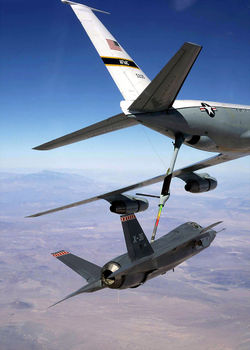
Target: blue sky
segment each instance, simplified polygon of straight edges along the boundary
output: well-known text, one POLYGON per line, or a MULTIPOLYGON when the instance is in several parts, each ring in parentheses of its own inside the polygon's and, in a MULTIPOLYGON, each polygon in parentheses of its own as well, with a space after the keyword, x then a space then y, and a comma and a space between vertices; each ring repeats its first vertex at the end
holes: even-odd
MULTIPOLYGON (((141 126, 120 131, 48 152, 32 151, 32 147, 120 112, 119 104, 122 98, 71 8, 57 0, 30 1, 26 0, 1 0, 0 29, 1 55, 0 59, 1 79, 0 92, 1 112, 1 123, 0 128, 1 145, 0 158, 2 171, 9 170, 73 169, 111 171, 144 174, 144 178, 164 172, 170 158, 172 147, 170 140, 141 126)), ((100 19, 151 79, 152 79, 186 40, 203 45, 203 49, 179 95, 178 99, 202 99, 243 104, 250 104, 250 20, 250 0, 230 1, 161 0, 156 2, 133 0, 125 2, 92 0, 83 2, 88 5, 109 11, 112 15, 96 14, 100 19)), ((178 161, 179 166, 210 156, 210 153, 200 152, 184 147, 178 161)), ((249 175, 249 161, 243 159, 219 167, 226 172, 233 172, 235 166, 241 166, 242 171, 249 175)))

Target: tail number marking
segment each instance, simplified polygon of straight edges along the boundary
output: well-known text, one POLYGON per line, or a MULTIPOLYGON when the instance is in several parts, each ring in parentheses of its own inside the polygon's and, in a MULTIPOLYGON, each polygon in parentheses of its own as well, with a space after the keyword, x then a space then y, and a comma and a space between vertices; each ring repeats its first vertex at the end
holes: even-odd
POLYGON ((140 74, 138 74, 136 73, 137 78, 145 79, 144 75, 140 74))

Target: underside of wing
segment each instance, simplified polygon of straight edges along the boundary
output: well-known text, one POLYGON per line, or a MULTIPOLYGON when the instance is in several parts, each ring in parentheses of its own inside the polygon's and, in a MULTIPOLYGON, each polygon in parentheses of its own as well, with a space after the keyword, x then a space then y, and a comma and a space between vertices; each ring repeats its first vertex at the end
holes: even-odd
POLYGON ((127 117, 122 113, 102 121, 68 134, 33 148, 33 149, 38 150, 48 150, 52 149, 84 140, 97 136, 128 127, 139 124, 135 119, 131 117, 127 117))
MULTIPOLYGON (((115 190, 110 192, 87 199, 52 209, 27 216, 28 217, 36 217, 56 212, 81 205, 89 203, 100 199, 104 199, 110 201, 114 196, 128 191, 137 189, 142 187, 151 185, 163 181, 167 174, 163 174, 134 184, 115 190)), ((239 158, 244 156, 244 154, 218 154, 218 155, 196 163, 187 167, 182 168, 173 172, 173 177, 177 177, 185 181, 187 174, 191 174, 195 171, 199 170, 215 165, 239 158)))
POLYGON ((130 111, 151 112, 161 111, 166 110, 171 107, 178 94, 178 93, 200 52, 202 47, 198 45, 190 43, 184 43, 182 47, 143 91, 135 101, 131 105, 129 108, 130 111))

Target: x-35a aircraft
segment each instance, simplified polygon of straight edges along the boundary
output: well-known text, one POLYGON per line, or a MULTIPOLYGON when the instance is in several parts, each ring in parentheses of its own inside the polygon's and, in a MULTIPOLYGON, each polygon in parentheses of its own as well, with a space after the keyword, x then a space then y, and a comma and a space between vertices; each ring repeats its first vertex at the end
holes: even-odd
POLYGON ((159 199, 159 209, 152 236, 153 242, 159 221, 162 209, 170 194, 170 185, 172 177, 178 177, 184 181, 186 190, 195 193, 210 191, 216 187, 218 181, 206 173, 198 174, 195 171, 244 156, 250 155, 250 106, 229 104, 199 100, 175 100, 185 80, 203 47, 198 45, 186 42, 151 82, 146 75, 128 54, 121 45, 104 26, 93 12, 105 12, 80 4, 65 0, 61 1, 69 4, 85 30, 124 98, 120 104, 122 113, 77 131, 55 139, 34 148, 38 150, 49 150, 127 127, 141 124, 173 139, 175 144, 170 166, 165 174, 95 197, 36 214, 31 216, 38 216, 80 205, 99 199, 105 199, 110 202, 112 211, 121 214, 128 214, 147 209, 147 203, 144 198, 126 195, 122 193, 161 181, 164 181, 159 199), (219 153, 215 156, 178 170, 174 170, 176 159, 182 143, 200 150, 219 153))
POLYGON ((52 305, 53 306, 67 299, 82 293, 88 293, 97 291, 105 288, 118 289, 135 288, 143 284, 148 280, 165 273, 189 258, 197 254, 209 246, 214 239, 217 233, 212 228, 222 222, 217 222, 205 228, 193 222, 188 222, 181 225, 169 233, 150 244, 147 239, 143 231, 134 214, 121 216, 121 220, 127 249, 127 253, 117 257, 106 263, 102 268, 67 251, 63 250, 51 254, 54 256, 88 281, 89 283, 60 301, 52 305))

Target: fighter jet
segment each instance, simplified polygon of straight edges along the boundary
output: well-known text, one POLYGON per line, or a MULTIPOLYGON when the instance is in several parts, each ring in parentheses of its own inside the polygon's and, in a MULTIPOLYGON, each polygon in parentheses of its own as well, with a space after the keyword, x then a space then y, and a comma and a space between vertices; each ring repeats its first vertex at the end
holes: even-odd
POLYGON ((124 214, 128 214, 130 205, 137 206, 144 200, 133 197, 131 202, 131 196, 123 195, 124 192, 163 181, 162 189, 159 198, 159 207, 151 240, 154 240, 162 209, 170 195, 170 184, 173 177, 178 177, 186 183, 185 190, 194 193, 199 193, 212 190, 217 186, 217 181, 207 173, 197 174, 195 171, 245 156, 250 154, 250 106, 206 101, 202 100, 175 100, 185 80, 197 58, 202 48, 200 45, 186 42, 151 82, 146 75, 128 54, 117 40, 105 27, 95 15, 94 12, 107 12, 66 0, 61 1, 69 4, 85 30, 124 98, 120 104, 122 113, 33 148, 37 150, 49 150, 127 127, 141 124, 173 139, 174 143, 174 149, 170 165, 166 173, 144 181, 101 195, 54 209, 41 212, 30 216, 38 216, 80 205, 99 199, 108 199, 111 203, 111 208, 115 210, 122 205, 124 214), (174 170, 176 159, 182 143, 194 148, 210 152, 221 152, 215 156, 178 170, 174 170))
POLYGON ((211 228, 221 223, 221 221, 204 228, 194 222, 187 222, 179 226, 167 234, 156 240, 150 244, 134 214, 120 216, 122 226, 127 249, 127 253, 119 256, 112 259, 101 267, 83 259, 67 251, 63 250, 51 254, 65 264, 85 279, 89 283, 51 306, 53 306, 67 299, 82 293, 91 293, 105 288, 118 289, 136 288, 153 278, 166 273, 168 271, 173 269, 178 265, 210 246, 215 237, 217 232, 211 228))

